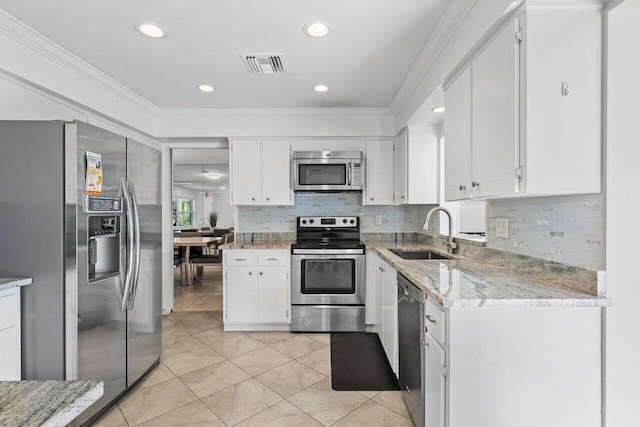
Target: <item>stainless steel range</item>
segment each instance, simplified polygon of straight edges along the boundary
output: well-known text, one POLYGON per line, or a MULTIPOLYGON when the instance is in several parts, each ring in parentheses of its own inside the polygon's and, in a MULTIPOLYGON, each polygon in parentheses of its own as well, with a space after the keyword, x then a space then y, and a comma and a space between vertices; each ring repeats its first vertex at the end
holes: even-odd
POLYGON ((297 217, 297 240, 292 246, 292 331, 339 332, 365 331, 365 246, 360 240, 359 217, 297 217))

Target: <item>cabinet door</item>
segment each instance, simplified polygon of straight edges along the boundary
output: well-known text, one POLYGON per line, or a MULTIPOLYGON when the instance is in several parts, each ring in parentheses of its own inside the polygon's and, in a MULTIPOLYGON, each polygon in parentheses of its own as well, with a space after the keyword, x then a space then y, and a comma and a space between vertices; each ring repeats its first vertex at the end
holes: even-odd
POLYGON ((378 276, 380 272, 379 267, 380 269, 379 257, 375 251, 371 249, 366 251, 366 288, 365 311, 365 324, 369 325, 373 325, 373 332, 380 334, 379 321, 379 309, 380 303, 378 295, 377 282, 378 276))
POLYGON ((289 322, 289 312, 290 308, 289 301, 289 293, 288 268, 281 266, 258 266, 258 322, 265 323, 285 323, 289 322))
POLYGON ((21 321, 20 314, 20 288, 15 288, 0 292, 0 381, 19 381, 21 378, 21 336, 20 325, 21 321))
POLYGON ((393 139, 387 139, 383 140, 366 140, 366 170, 365 168, 366 181, 365 191, 363 194, 363 205, 392 205, 394 202, 393 198, 394 186, 394 143, 393 139))
POLYGON ((226 303, 225 309, 226 319, 226 323, 256 323, 257 319, 257 274, 255 266, 234 266, 225 268, 225 275, 226 283, 224 289, 224 295, 226 303))
POLYGON ((404 129, 396 136, 394 148, 394 204, 408 204, 407 195, 407 176, 407 166, 408 133, 406 129, 404 129))
POLYGON ((386 263, 382 262, 383 285, 382 292, 382 335, 381 339, 384 349, 393 371, 397 376, 398 372, 398 362, 397 358, 398 340, 397 311, 397 271, 386 263))
POLYGON ((471 193, 471 69, 467 68, 450 86, 445 92, 445 107, 446 105, 444 124, 444 181, 445 201, 451 201, 469 198, 471 193))
POLYGON ((261 203, 262 173, 262 165, 261 144, 261 140, 233 140, 231 146, 231 184, 230 201, 232 205, 258 205, 261 203))
POLYGON ((516 174, 516 169, 519 164, 518 88, 519 52, 515 26, 509 24, 478 57, 472 64, 472 136, 473 140, 472 173, 473 194, 477 196, 491 196, 517 192, 519 183, 516 174))
POLYGON ((426 403, 425 426, 432 427, 445 427, 446 395, 446 352, 430 334, 426 334, 425 363, 425 399, 426 403))
POLYGON ((293 197, 291 181, 291 158, 290 141, 286 140, 271 140, 262 142, 262 205, 293 205, 293 197))

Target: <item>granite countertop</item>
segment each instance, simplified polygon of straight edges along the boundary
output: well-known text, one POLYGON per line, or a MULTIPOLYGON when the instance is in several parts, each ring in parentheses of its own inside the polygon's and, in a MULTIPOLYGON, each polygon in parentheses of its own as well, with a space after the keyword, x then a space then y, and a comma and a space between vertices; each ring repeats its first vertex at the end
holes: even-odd
POLYGON ((611 305, 609 299, 549 284, 535 274, 521 275, 506 271, 497 266, 454 255, 451 259, 439 260, 404 260, 387 249, 398 248, 409 250, 430 250, 441 253, 438 249, 420 243, 400 244, 391 244, 387 242, 368 242, 367 247, 376 251, 386 261, 417 286, 424 290, 428 297, 444 307, 520 306, 557 307, 599 307, 611 305))
POLYGON ((0 278, 0 291, 6 290, 15 287, 19 287, 28 285, 32 284, 32 278, 0 278))
POLYGON ((248 242, 234 242, 230 244, 220 246, 221 249, 290 249, 291 245, 294 241, 292 240, 274 240, 270 241, 258 241, 254 243, 248 242))
POLYGON ((103 395, 103 383, 95 381, 18 381, 0 382, 0 426, 64 426, 72 421, 86 409, 103 395))

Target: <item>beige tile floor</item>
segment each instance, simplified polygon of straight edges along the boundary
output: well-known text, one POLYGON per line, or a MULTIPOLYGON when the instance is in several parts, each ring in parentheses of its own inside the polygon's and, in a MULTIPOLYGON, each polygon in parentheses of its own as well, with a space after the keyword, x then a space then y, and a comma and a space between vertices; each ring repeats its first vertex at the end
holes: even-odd
MULTIPOLYGON (((178 312, 189 311, 222 311, 222 274, 221 267, 217 265, 204 267, 204 271, 203 280, 196 280, 192 286, 182 286, 180 279, 180 268, 174 269, 174 311, 178 312)), ((187 282, 183 274, 183 283, 187 282)))
POLYGON ((224 332, 222 322, 222 278, 219 266, 205 269, 204 279, 189 287, 180 286, 179 269, 176 274, 174 303, 177 311, 163 318, 163 350, 160 363, 146 378, 99 420, 96 425, 100 427, 153 426, 333 426, 411 426, 400 392, 338 392, 331 389, 329 334, 293 334, 289 332, 224 332))
POLYGON ((98 421, 97 426, 243 426, 412 426, 399 392, 338 392, 331 389, 329 334, 294 334, 287 332, 223 332, 220 312, 189 311, 165 316, 163 320, 163 352, 160 364, 135 388, 98 421))

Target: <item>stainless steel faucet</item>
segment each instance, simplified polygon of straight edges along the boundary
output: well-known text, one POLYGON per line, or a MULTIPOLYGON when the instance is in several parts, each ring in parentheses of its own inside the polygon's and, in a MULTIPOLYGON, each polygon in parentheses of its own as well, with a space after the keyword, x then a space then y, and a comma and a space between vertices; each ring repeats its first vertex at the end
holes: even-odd
POLYGON ((452 254, 458 245, 454 242, 452 232, 452 216, 450 211, 443 207, 437 206, 428 211, 425 221, 423 225, 423 230, 427 231, 429 222, 431 217, 433 213, 437 211, 441 211, 447 214, 449 222, 449 233, 448 240, 440 239, 444 241, 448 246, 448 252, 452 254))

